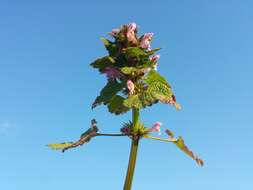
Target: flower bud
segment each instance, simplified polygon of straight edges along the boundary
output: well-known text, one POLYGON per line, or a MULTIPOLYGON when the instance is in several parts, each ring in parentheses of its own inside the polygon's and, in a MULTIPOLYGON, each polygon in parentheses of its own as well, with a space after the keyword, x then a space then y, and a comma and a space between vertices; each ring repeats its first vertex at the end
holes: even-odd
POLYGON ((130 80, 128 80, 127 83, 127 87, 129 91, 130 94, 132 95, 134 91, 135 85, 134 87, 134 83, 130 80))
POLYGON ((151 57, 150 60, 152 62, 157 62, 160 57, 160 55, 155 55, 151 57))
POLYGON ((128 41, 133 43, 135 44, 137 43, 136 34, 135 34, 137 26, 136 23, 129 23, 127 26, 127 34, 126 34, 128 41))
POLYGON ((141 48, 150 50, 151 48, 151 47, 150 43, 154 34, 152 33, 148 33, 144 34, 144 35, 141 40, 140 45, 141 48))

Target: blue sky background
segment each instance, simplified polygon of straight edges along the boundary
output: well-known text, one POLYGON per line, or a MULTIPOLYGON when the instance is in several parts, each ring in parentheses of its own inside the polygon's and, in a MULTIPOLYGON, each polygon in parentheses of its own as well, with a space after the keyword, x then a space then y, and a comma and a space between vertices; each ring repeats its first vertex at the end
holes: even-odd
POLYGON ((183 108, 180 112, 167 105, 156 105, 141 112, 143 121, 147 126, 159 120, 178 135, 182 135, 189 146, 205 160, 205 166, 201 168, 171 144, 143 139, 140 145, 133 190, 173 189, 216 190, 228 189, 232 190, 253 189, 253 153, 252 102, 253 92, 252 88, 253 52, 253 2, 249 0, 217 0, 167 1, 163 0, 149 1, 112 1, 25 1, 0 0, 0 7, 0 190, 33 190, 106 189, 115 190, 122 189, 129 155, 130 141, 126 138, 97 138, 84 147, 63 153, 49 150, 45 145, 49 143, 76 139, 89 126, 90 120, 95 117, 99 121, 100 130, 104 132, 118 132, 120 125, 131 118, 131 113, 117 117, 108 113, 105 107, 100 107, 92 111, 90 105, 105 83, 105 77, 100 75, 89 66, 90 61, 107 53, 98 37, 107 36, 106 32, 123 24, 135 21, 140 27, 140 33, 155 32, 153 47, 162 47, 158 70, 169 80, 183 108))

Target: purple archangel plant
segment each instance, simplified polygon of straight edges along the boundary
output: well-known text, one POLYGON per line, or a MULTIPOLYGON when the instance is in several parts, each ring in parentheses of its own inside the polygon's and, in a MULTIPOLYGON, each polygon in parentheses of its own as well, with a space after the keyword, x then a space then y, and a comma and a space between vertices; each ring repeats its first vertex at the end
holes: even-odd
POLYGON ((123 114, 131 110, 132 112, 132 120, 123 124, 120 130, 120 133, 114 134, 100 133, 95 118, 91 122, 91 127, 81 135, 80 139, 75 142, 66 142, 58 144, 48 144, 52 149, 65 151, 69 149, 77 147, 86 143, 94 137, 99 136, 126 136, 132 141, 128 167, 125 180, 124 190, 130 190, 132 183, 135 167, 139 141, 145 138, 155 140, 173 143, 186 154, 196 161, 197 164, 203 166, 203 161, 198 157, 186 146, 182 137, 175 138, 173 133, 168 129, 165 130, 166 138, 160 138, 151 136, 152 132, 161 134, 161 127, 162 123, 157 121, 152 127, 148 127, 140 121, 140 110, 159 102, 171 105, 180 110, 181 106, 177 103, 175 95, 166 79, 157 72, 157 66, 160 55, 155 54, 160 48, 151 49, 151 42, 153 38, 153 33, 147 33, 138 37, 138 26, 134 23, 121 26, 119 29, 114 29, 108 34, 114 39, 112 41, 105 38, 101 38, 109 55, 97 59, 89 65, 98 70, 101 74, 105 74, 107 78, 107 83, 95 100, 92 105, 92 109, 102 104, 107 106, 109 112, 116 115, 123 114))

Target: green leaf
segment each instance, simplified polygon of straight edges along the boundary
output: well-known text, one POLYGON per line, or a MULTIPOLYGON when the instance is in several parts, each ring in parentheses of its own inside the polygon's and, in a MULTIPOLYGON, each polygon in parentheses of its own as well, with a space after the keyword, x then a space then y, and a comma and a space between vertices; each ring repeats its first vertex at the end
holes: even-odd
POLYGON ((153 49, 147 53, 150 55, 152 55, 156 53, 158 51, 162 49, 160 48, 156 48, 154 49, 153 49))
POLYGON ((110 56, 116 56, 117 52, 118 52, 118 48, 116 44, 112 42, 105 38, 100 38, 101 40, 104 44, 106 48, 109 53, 110 56))
POLYGON ((121 72, 127 75, 137 76, 141 75, 141 76, 145 74, 147 72, 147 68, 151 68, 150 69, 155 65, 152 63, 148 63, 134 67, 123 67, 121 68, 121 72))
POLYGON ((61 150, 72 145, 74 143, 72 142, 66 142, 62 143, 48 144, 47 146, 54 150, 61 150))
POLYGON ((157 72, 155 70, 151 70, 148 74, 145 80, 146 83, 148 84, 152 84, 154 82, 159 82, 163 83, 169 87, 170 88, 171 88, 166 79, 157 72))
POLYGON ((115 62, 113 58, 109 56, 105 56, 105 57, 100 58, 96 60, 90 64, 93 68, 99 69, 100 72, 104 70, 105 68, 106 67, 110 65, 113 65, 115 62))
MULTIPOLYGON (((158 100, 163 103, 167 103, 170 102, 174 95, 173 94, 171 87, 164 77, 163 77, 157 72, 153 70, 149 72, 149 73, 145 79, 145 81, 149 86, 147 91, 152 94, 152 96, 158 100)), ((173 105, 178 109, 182 108, 181 107, 180 104, 179 104, 175 102, 173 105)))
POLYGON ((156 103, 160 100, 161 101, 169 100, 172 96, 173 94, 171 90, 167 84, 165 83, 163 83, 158 80, 159 81, 153 81, 151 84, 151 81, 146 91, 143 92, 135 95, 130 96, 124 101, 124 105, 130 108, 137 108, 139 109, 144 108, 147 106, 151 106, 151 105, 156 103))
POLYGON ((147 94, 148 93, 154 98, 161 101, 169 100, 172 96, 173 94, 171 88, 166 84, 159 81, 158 82, 154 82, 151 84, 149 86, 147 90, 147 94))
POLYGON ((128 97, 128 98, 124 100, 123 105, 129 108, 134 108, 138 109, 137 108, 139 109, 144 107, 143 102, 141 100, 139 95, 137 94, 138 95, 133 95, 128 97))
POLYGON ((146 52, 142 49, 138 47, 128 47, 130 48, 126 48, 125 51, 126 57, 131 58, 129 57, 134 57, 147 56, 146 52))
POLYGON ((137 71, 137 68, 135 67, 125 67, 121 68, 122 73, 129 75, 132 74, 137 71))
POLYGON ((97 97, 92 105, 92 108, 94 108, 98 105, 102 104, 103 103, 104 105, 108 104, 111 99, 120 91, 123 89, 123 85, 115 80, 111 81, 109 81, 106 85, 101 91, 99 96, 97 97))
POLYGON ((122 114, 128 111, 129 109, 129 108, 123 105, 123 101, 126 99, 121 96, 117 95, 113 97, 110 101, 108 105, 108 109, 110 113, 113 113, 117 115, 120 114, 122 114))

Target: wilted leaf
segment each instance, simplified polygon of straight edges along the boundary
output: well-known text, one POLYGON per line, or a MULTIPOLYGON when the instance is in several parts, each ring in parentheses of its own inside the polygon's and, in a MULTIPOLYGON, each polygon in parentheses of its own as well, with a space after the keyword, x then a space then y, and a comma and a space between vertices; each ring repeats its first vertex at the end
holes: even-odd
POLYGON ((183 139, 181 138, 183 137, 179 137, 177 141, 173 143, 185 153, 197 162, 198 165, 203 166, 204 164, 203 160, 201 159, 192 152, 185 144, 183 139))
POLYGON ((97 127, 97 123, 95 119, 94 118, 91 122, 91 127, 84 132, 76 142, 67 142, 56 144, 52 144, 46 145, 49 147, 55 150, 62 150, 62 152, 66 151, 66 150, 70 149, 83 145, 85 143, 89 142, 91 138, 92 138, 97 135, 97 133, 99 129, 97 127))
MULTIPOLYGON (((175 141, 173 142, 176 146, 189 156, 196 161, 198 165, 203 166, 204 164, 203 160, 201 159, 197 156, 186 146, 182 137, 180 137, 175 141)), ((168 129, 165 130, 165 131, 167 135, 168 135, 170 139, 174 138, 174 136, 173 132, 168 129)))

